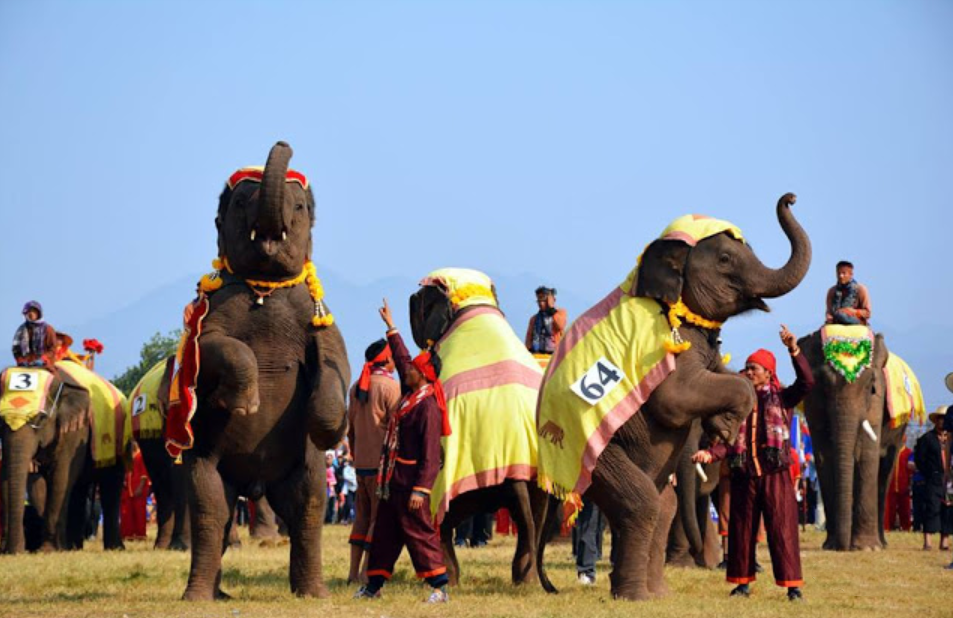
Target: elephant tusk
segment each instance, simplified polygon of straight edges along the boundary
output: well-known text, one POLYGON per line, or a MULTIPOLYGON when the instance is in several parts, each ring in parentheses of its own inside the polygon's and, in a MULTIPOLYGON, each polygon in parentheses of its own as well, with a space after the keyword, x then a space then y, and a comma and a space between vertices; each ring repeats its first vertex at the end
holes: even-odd
POLYGON ((696 462, 695 467, 696 472, 699 477, 703 483, 708 482, 708 477, 703 468, 701 464, 696 462))
POLYGON ((287 239, 287 233, 288 232, 284 231, 282 233, 282 241, 286 241, 287 239))
POLYGON ((253 243, 255 241, 256 237, 256 231, 257 230, 253 229, 250 234, 250 239, 253 243))
POLYGON ((872 441, 877 442, 878 438, 876 434, 869 421, 865 419, 862 423, 862 427, 868 436, 872 441))

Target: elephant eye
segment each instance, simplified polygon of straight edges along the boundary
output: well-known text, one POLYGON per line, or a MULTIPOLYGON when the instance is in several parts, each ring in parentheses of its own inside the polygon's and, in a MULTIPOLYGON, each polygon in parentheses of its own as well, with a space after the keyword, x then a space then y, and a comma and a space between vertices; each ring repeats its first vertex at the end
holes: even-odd
POLYGON ((726 253, 722 253, 719 257, 719 263, 722 264, 727 264, 731 262, 731 258, 730 254, 726 253))
POLYGON ((295 205, 295 209, 296 211, 300 211, 304 210, 305 206, 303 204, 299 203, 298 203, 295 205))

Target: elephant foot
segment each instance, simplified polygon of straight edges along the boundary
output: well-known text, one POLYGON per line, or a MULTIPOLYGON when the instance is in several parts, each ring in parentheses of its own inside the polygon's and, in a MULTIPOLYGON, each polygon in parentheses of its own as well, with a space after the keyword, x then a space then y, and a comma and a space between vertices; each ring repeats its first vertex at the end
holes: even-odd
POLYGON ((212 590, 200 590, 191 586, 186 589, 182 597, 182 600, 189 601, 211 601, 216 599, 216 592, 212 590))
POLYGON ((49 541, 44 541, 38 550, 41 553, 54 553, 57 549, 55 544, 49 541))
POLYGON ((215 590, 214 599, 217 600, 221 600, 223 601, 232 600, 232 596, 226 593, 220 588, 215 590))
POLYGON ((104 547, 104 551, 125 551, 126 549, 125 545, 121 542, 117 544, 113 544, 104 547))
POLYGON ((298 589, 293 588, 292 592, 297 596, 302 597, 306 597, 322 599, 327 599, 331 596, 329 591, 323 582, 317 582, 319 583, 298 589))
POLYGON ((290 542, 290 540, 279 537, 275 537, 273 538, 266 538, 259 541, 258 546, 262 548, 274 548, 283 546, 287 546, 290 542))
POLYGON ((666 582, 662 579, 655 583, 649 585, 649 592, 652 598, 663 598, 669 595, 670 590, 666 582))
POLYGON ((612 594, 613 598, 617 600, 632 601, 647 601, 655 598, 647 589, 646 591, 631 593, 617 592, 613 591, 612 594))
POLYGON ((171 541, 166 549, 173 551, 187 551, 190 549, 188 544, 180 539, 175 539, 171 541))

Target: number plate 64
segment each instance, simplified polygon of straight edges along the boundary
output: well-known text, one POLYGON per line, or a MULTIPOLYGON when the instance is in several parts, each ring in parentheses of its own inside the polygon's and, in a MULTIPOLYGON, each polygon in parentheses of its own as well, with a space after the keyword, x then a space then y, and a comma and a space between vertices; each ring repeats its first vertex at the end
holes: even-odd
POLYGON ((615 389, 625 376, 624 372, 603 356, 589 368, 585 374, 570 386, 571 390, 581 398, 592 405, 595 405, 615 389))

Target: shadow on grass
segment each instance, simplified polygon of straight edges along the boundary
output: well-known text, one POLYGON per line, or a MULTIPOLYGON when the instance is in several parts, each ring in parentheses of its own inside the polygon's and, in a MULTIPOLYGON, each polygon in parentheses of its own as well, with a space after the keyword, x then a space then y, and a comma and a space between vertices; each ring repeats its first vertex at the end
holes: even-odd
POLYGON ((95 601, 108 598, 115 598, 111 595, 100 592, 74 593, 68 592, 59 592, 43 596, 39 598, 26 598, 10 600, 4 600, 4 602, 13 605, 34 605, 41 602, 49 603, 64 602, 82 602, 95 601))

